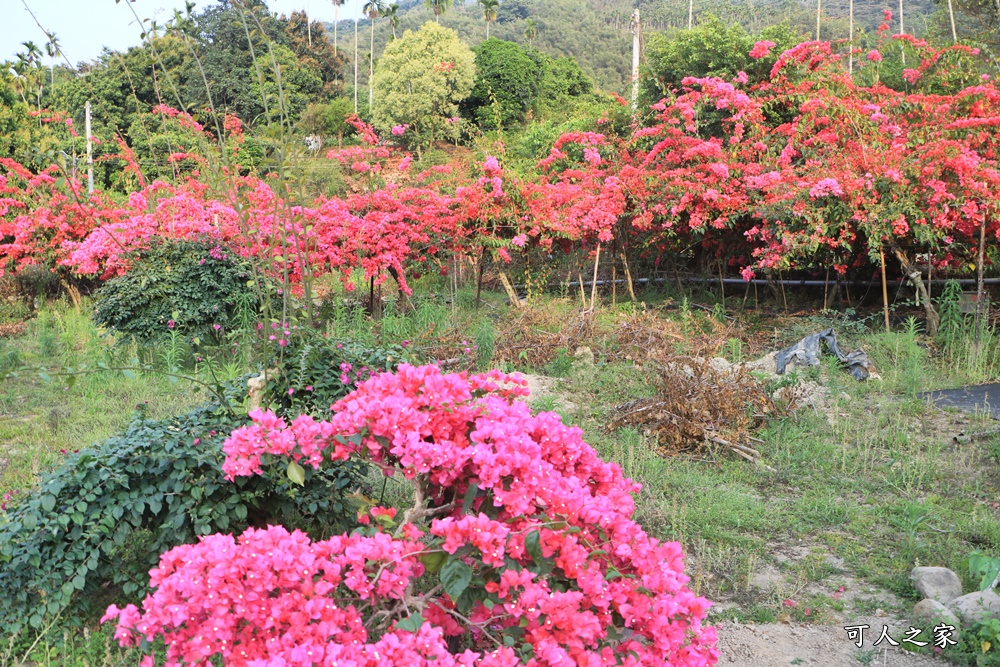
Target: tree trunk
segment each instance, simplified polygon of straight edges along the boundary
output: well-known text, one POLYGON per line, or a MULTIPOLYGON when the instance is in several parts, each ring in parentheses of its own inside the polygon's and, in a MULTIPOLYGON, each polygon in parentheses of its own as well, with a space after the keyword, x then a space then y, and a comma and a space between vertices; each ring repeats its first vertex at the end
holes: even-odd
POLYGON ((940 320, 939 316, 934 307, 927 289, 923 281, 920 273, 898 246, 890 246, 893 253, 899 262, 903 271, 906 276, 919 292, 924 304, 927 321, 927 331, 930 336, 936 336, 938 331, 940 320))
POLYGON ((415 308, 406 293, 402 287, 402 277, 395 267, 389 266, 388 271, 396 283, 400 310, 406 310, 415 311, 415 308))
POLYGON ((375 20, 373 17, 371 27, 370 52, 370 65, 369 80, 368 84, 369 88, 369 114, 371 113, 371 109, 373 102, 373 79, 374 57, 374 36, 375 20))
POLYGON ((478 260, 478 271, 476 292, 475 307, 477 311, 480 308, 481 302, 481 293, 484 275, 485 259, 485 248, 481 253, 478 260))
POLYGON ((849 5, 849 74, 853 74, 853 56, 854 34, 854 0, 850 0, 849 5))
POLYGON ((357 102, 358 96, 358 21, 356 18, 355 23, 354 54, 354 113, 358 114, 358 106, 357 102))

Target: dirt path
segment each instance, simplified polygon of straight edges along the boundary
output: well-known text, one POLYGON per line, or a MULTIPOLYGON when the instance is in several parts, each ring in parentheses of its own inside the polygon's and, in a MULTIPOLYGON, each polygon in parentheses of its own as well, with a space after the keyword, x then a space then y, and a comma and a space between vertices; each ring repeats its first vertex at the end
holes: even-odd
POLYGON ((896 648, 884 649, 886 642, 873 648, 872 643, 878 639, 883 623, 890 625, 890 636, 899 641, 904 635, 903 630, 906 626, 894 619, 864 619, 851 624, 866 623, 873 629, 878 628, 874 635, 865 634, 863 648, 858 648, 841 626, 800 625, 790 624, 767 624, 751 625, 731 622, 717 625, 721 656, 718 664, 751 667, 785 667, 791 665, 823 667, 943 667, 950 663, 930 656, 910 653, 896 648))

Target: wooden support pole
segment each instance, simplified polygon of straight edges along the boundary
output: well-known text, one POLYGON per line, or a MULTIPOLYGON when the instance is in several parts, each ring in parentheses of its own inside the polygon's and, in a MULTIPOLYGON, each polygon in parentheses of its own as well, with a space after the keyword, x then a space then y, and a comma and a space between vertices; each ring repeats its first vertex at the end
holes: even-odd
POLYGON ((884 316, 886 331, 887 333, 891 332, 888 297, 884 249, 880 247, 881 278, 884 312, 884 316))

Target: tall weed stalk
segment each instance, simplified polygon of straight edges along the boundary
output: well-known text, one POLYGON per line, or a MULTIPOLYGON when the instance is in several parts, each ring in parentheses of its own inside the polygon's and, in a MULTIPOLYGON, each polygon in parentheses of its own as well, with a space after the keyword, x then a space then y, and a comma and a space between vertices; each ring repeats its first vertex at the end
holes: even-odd
POLYGON ((962 291, 961 285, 956 281, 947 281, 939 301, 940 323, 937 341, 952 372, 959 380, 971 383, 979 383, 996 377, 1000 355, 1000 337, 987 318, 981 318, 978 327, 975 316, 963 313, 961 305, 962 291))

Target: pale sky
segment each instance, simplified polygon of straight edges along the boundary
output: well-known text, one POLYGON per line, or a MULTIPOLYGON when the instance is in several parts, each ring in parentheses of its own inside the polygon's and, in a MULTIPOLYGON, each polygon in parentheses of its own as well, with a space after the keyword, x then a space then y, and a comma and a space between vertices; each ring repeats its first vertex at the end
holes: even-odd
MULTIPOLYGON (((45 29, 57 35, 63 52, 73 64, 94 59, 99 55, 104 45, 119 51, 139 43, 142 31, 128 5, 132 7, 141 19, 150 18, 162 23, 171 17, 174 9, 184 9, 184 0, 123 0, 117 5, 114 0, 0 0, 0 61, 12 59, 18 51, 23 51, 22 42, 32 40, 44 51, 46 37, 25 8, 24 3, 29 6, 45 29)), ((294 10, 305 9, 315 20, 333 21, 333 6, 329 0, 267 0, 271 11, 287 14, 294 10)), ((339 19, 353 18, 355 13, 359 13, 363 0, 349 0, 337 10, 339 19)), ((198 0, 196 10, 215 3, 209 0, 198 0)))

